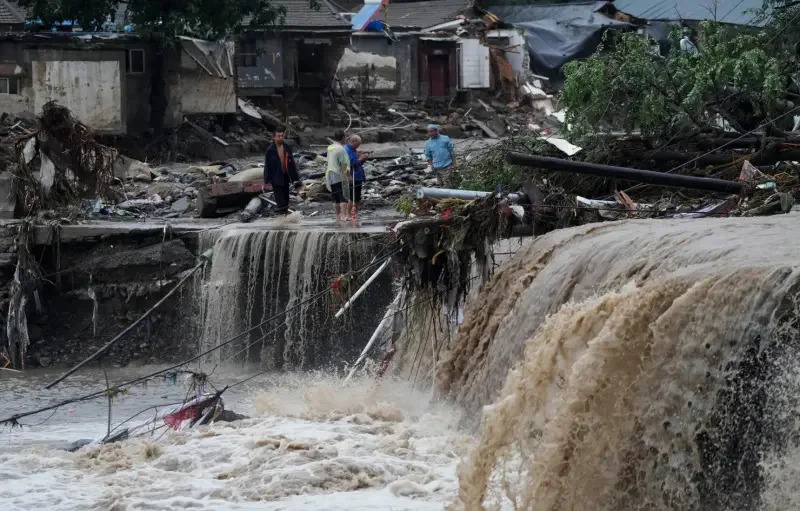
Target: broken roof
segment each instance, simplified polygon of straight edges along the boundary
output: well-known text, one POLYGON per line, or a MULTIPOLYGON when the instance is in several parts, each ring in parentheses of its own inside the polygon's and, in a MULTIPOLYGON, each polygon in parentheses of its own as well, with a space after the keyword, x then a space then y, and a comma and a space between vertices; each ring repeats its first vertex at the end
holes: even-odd
POLYGON ((381 13, 377 18, 383 21, 391 28, 422 29, 438 25, 453 20, 459 15, 465 13, 472 5, 472 0, 430 0, 426 1, 402 3, 390 3, 386 10, 386 20, 381 13))
MULTIPOLYGON (((350 31, 350 23, 341 17, 327 1, 321 0, 319 9, 309 8, 309 0, 273 0, 269 3, 275 7, 284 7, 286 11, 283 25, 274 27, 279 30, 300 30, 317 31, 323 29, 327 30, 350 31)), ((247 27, 252 18, 246 18, 241 25, 247 27)))
POLYGON ((620 10, 636 17, 649 20, 668 21, 686 20, 695 21, 714 20, 730 24, 749 25, 756 25, 756 16, 753 11, 763 7, 763 0, 719 0, 705 2, 696 0, 617 0, 614 5, 620 10))
POLYGON ((8 0, 0 0, 0 23, 5 24, 24 24, 26 17, 25 11, 20 7, 16 1, 8 0))

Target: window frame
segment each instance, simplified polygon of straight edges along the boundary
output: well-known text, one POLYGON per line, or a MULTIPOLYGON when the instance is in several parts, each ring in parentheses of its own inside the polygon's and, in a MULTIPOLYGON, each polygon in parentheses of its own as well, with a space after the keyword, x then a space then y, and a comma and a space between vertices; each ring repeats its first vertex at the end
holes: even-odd
POLYGON ((0 76, 0 82, 5 82, 5 92, 0 91, 0 95, 20 95, 20 86, 19 77, 13 76, 0 76))
POLYGON ((146 63, 146 53, 145 49, 141 48, 128 48, 127 68, 126 70, 128 74, 134 74, 136 75, 145 73, 147 68, 146 63), (133 56, 134 52, 141 53, 141 71, 133 70, 133 56))
POLYGON ((250 68, 259 66, 257 61, 259 53, 258 50, 257 40, 255 39, 246 38, 240 40, 240 47, 242 51, 238 52, 237 61, 237 67, 250 68), (246 50, 253 50, 251 51, 244 51, 246 50))

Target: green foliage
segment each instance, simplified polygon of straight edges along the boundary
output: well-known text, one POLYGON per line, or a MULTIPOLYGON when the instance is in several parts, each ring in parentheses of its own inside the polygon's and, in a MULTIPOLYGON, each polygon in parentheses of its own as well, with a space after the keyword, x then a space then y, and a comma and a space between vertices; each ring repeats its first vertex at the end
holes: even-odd
MULTIPOLYGON (((250 28, 267 28, 283 22, 285 11, 284 6, 273 6, 269 0, 187 0, 173 1, 151 0, 130 0, 126 3, 129 20, 136 28, 136 32, 156 42, 171 43, 179 35, 189 35, 209 39, 217 39, 233 34, 244 19, 248 19, 250 28)), ((30 17, 47 26, 66 20, 73 20, 86 30, 99 30, 109 15, 114 22, 121 2, 113 0, 21 0, 19 4, 30 9, 30 17)))
POLYGON ((789 82, 784 72, 786 61, 770 50, 768 33, 734 33, 714 23, 701 23, 698 55, 679 51, 678 33, 673 34, 673 50, 665 57, 655 56, 648 41, 635 33, 625 33, 615 36, 613 49, 607 51, 602 47, 587 60, 570 62, 565 67, 565 86, 559 101, 566 110, 571 136, 578 141, 601 130, 624 130, 628 132, 638 129, 646 136, 669 136, 690 129, 713 126, 720 113, 729 121, 736 123, 736 109, 746 103, 748 115, 755 120, 764 119, 780 111, 782 105, 780 100, 789 82))
POLYGON ((461 182, 459 187, 463 189, 486 191, 493 191, 500 187, 504 190, 515 190, 525 182, 531 175, 531 169, 527 167, 521 167, 509 164, 505 160, 505 154, 509 151, 515 151, 540 154, 548 152, 550 148, 534 137, 520 137, 506 140, 485 150, 473 158, 467 163, 459 166, 461 182))
POLYGON ((404 196, 396 201, 395 206, 395 210, 406 215, 411 213, 417 209, 416 201, 413 197, 409 196, 404 196))

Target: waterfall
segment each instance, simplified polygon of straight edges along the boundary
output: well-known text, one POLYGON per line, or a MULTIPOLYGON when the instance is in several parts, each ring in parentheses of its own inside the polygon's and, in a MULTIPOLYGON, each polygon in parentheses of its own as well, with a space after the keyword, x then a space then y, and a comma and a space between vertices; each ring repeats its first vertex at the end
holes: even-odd
POLYGON ((463 405, 468 414, 480 419, 478 444, 459 468, 460 494, 452 509, 618 510, 635 509, 789 509, 797 507, 795 461, 800 458, 800 425, 795 412, 800 406, 800 369, 797 327, 800 321, 800 232, 795 215, 777 218, 615 222, 553 232, 515 254, 467 307, 463 321, 437 369, 438 389, 463 405))
POLYGON ((378 251, 377 245, 362 233, 350 232, 245 229, 233 228, 218 232, 208 232, 201 235, 201 251, 214 247, 211 267, 204 279, 204 290, 200 297, 204 311, 200 351, 205 351, 239 333, 261 324, 277 315, 277 320, 265 324, 208 357, 209 362, 259 362, 279 368, 312 368, 340 362, 356 354, 378 322, 393 293, 389 276, 382 278, 339 320, 333 317, 342 300, 333 293, 318 294, 331 288, 331 283, 337 276, 368 266, 378 251))

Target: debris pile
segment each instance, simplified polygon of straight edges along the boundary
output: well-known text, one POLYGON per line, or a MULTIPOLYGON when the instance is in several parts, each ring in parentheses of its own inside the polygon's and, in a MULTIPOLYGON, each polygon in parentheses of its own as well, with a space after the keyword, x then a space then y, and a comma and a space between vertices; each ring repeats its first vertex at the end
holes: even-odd
POLYGON ((44 105, 38 129, 34 132, 17 137, 14 143, 17 166, 12 170, 18 199, 28 214, 41 210, 67 206, 88 194, 106 196, 113 177, 113 164, 117 151, 96 141, 92 129, 77 120, 68 109, 52 101, 44 105))

